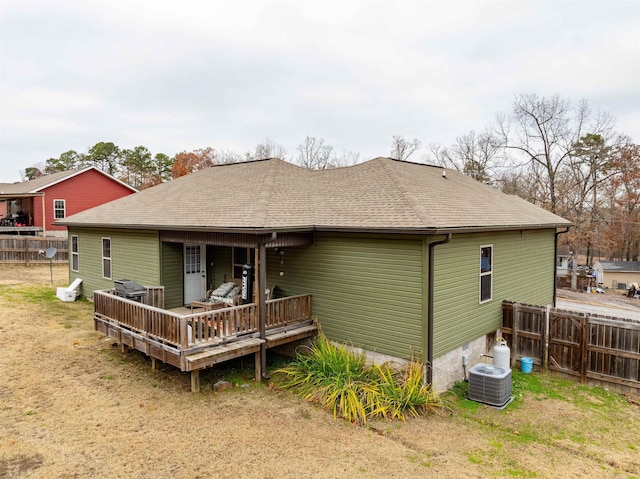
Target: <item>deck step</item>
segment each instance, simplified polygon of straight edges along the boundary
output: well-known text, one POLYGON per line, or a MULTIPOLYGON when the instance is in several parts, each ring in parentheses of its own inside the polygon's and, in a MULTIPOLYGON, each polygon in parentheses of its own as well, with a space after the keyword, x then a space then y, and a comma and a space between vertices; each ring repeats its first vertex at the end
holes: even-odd
POLYGON ((211 345, 211 347, 192 354, 185 355, 187 371, 197 370, 235 358, 260 351, 260 345, 266 341, 259 338, 248 338, 224 344, 211 345))
POLYGON ((311 336, 317 331, 317 327, 314 323, 310 325, 290 329, 279 333, 267 335, 267 347, 269 348, 281 345, 282 344, 311 336))

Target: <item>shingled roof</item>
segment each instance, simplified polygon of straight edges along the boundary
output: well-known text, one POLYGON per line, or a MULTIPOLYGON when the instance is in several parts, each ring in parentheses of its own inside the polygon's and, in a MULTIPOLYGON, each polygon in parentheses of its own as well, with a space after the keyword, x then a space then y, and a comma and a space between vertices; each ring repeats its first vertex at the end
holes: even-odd
POLYGON ((599 261, 601 268, 606 272, 640 272, 640 261, 599 261))
POLYGON ((0 195, 6 196, 14 194, 18 195, 35 194, 46 188, 93 169, 117 182, 122 184, 133 191, 137 191, 136 189, 122 182, 116 178, 108 174, 93 166, 89 166, 78 170, 67 170, 44 175, 38 178, 22 182, 7 184, 0 184, 0 195))
POLYGON ((277 159, 214 166, 74 215, 55 223, 70 226, 96 226, 160 230, 243 231, 330 230, 426 232, 546 228, 570 226, 570 222, 517 197, 506 195, 453 170, 446 170, 446 178, 441 167, 402 162, 387 158, 377 158, 351 167, 311 171, 277 159))

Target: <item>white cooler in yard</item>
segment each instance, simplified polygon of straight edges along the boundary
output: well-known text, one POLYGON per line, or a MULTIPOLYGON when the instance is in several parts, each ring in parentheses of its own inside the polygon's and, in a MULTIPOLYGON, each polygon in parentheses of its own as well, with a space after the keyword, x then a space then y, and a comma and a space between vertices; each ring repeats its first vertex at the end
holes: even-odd
POLYGON ((56 293, 57 298, 64 302, 74 302, 76 298, 77 293, 76 292, 76 288, 81 284, 82 280, 81 278, 76 278, 69 287, 58 287, 56 293))

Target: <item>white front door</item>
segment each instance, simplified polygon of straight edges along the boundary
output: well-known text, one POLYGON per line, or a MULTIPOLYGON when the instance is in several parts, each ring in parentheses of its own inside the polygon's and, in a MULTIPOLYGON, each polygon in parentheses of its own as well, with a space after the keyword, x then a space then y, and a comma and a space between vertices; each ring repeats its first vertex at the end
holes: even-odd
POLYGON ((193 301, 201 300, 206 295, 206 266, 205 249, 199 245, 192 245, 184 244, 184 304, 189 304, 193 301))

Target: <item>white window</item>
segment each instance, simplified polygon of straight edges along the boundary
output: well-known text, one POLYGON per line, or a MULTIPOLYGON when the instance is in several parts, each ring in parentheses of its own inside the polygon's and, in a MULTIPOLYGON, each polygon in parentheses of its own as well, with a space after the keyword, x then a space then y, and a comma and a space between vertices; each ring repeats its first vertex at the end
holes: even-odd
POLYGON ((62 219, 66 217, 66 205, 65 200, 57 199, 53 201, 54 219, 62 219))
POLYGON ((198 245, 185 245, 185 272, 188 274, 198 273, 202 272, 201 257, 201 247, 198 245))
POLYGON ((72 271, 77 272, 79 271, 79 257, 78 236, 73 234, 71 237, 71 267, 72 271))
POLYGON ((480 303, 486 302, 492 300, 492 285, 493 263, 493 245, 485 245, 480 247, 480 303))
POLYGON ((112 279, 112 269, 111 246, 111 238, 102 237, 102 269, 103 277, 107 279, 112 279))

